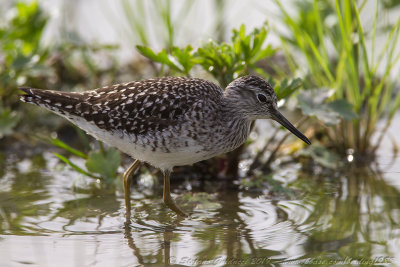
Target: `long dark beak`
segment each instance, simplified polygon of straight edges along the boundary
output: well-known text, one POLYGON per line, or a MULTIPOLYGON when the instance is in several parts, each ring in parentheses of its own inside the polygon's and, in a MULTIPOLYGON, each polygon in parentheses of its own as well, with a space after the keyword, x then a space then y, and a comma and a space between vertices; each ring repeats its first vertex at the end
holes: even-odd
POLYGON ((271 118, 279 123, 286 128, 292 133, 309 145, 311 144, 311 143, 307 137, 305 136, 290 123, 278 110, 274 110, 271 115, 271 118))

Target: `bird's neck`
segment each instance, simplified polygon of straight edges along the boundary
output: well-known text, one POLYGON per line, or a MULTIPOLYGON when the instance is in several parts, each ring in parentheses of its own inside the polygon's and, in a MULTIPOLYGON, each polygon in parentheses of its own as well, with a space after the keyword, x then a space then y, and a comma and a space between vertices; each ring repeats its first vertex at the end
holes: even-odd
POLYGON ((222 117, 230 121, 232 120, 251 123, 252 119, 247 116, 245 110, 243 106, 244 99, 241 99, 239 95, 231 93, 225 91, 223 95, 222 96, 220 107, 221 111, 223 115, 222 117))
POLYGON ((246 117, 244 113, 241 112, 240 108, 234 104, 238 103, 229 98, 224 97, 221 105, 220 106, 221 118, 223 125, 225 125, 226 129, 229 129, 225 137, 229 144, 229 150, 232 150, 238 147, 246 141, 250 132, 252 120, 246 117))

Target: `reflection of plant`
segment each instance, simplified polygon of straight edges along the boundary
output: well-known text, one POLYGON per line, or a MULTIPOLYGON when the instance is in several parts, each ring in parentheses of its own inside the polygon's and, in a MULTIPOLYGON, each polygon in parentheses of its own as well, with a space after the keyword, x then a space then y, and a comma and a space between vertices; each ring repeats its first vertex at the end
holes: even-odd
POLYGON ((262 174, 264 175, 257 176, 253 176, 246 178, 240 180, 240 184, 244 189, 253 191, 255 190, 259 190, 262 188, 269 188, 269 192, 270 194, 279 195, 279 194, 287 196, 293 196, 293 192, 290 189, 286 188, 282 182, 278 180, 274 179, 273 174, 262 174))
POLYGON ((400 209, 399 201, 393 201, 400 198, 400 191, 386 182, 379 171, 374 171, 370 168, 361 168, 350 165, 345 173, 341 174, 336 173, 336 177, 329 179, 312 179, 305 177, 298 180, 291 184, 307 194, 304 201, 308 203, 311 209, 307 214, 307 218, 302 224, 311 226, 309 233, 309 239, 304 244, 304 253, 325 258, 327 250, 340 252, 340 258, 350 257, 357 261, 362 258, 369 259, 374 256, 377 251, 387 251, 388 255, 391 240, 400 238, 398 234, 394 234, 400 222, 398 214, 393 212, 400 209))
POLYGON ((47 201, 50 195, 46 187, 50 181, 49 177, 43 176, 38 171, 32 171, 21 174, 17 172, 14 177, 8 181, 9 186, 5 192, 4 189, 0 190, 0 234, 24 235, 29 234, 34 235, 43 234, 43 227, 36 227, 32 224, 28 227, 26 227, 27 217, 34 218, 40 214, 42 216, 51 212, 50 204, 47 201))
POLYGON ((289 36, 282 34, 283 45, 286 49, 286 57, 293 72, 300 70, 305 73, 304 78, 305 87, 316 88, 330 88, 334 90, 330 99, 342 101, 343 98, 353 105, 357 117, 344 117, 336 127, 327 129, 328 138, 340 149, 352 148, 361 153, 375 152, 381 140, 400 105, 400 94, 396 94, 396 86, 394 78, 399 76, 395 72, 394 66, 399 62, 400 54, 395 48, 399 46, 400 19, 397 20, 384 37, 378 30, 389 25, 379 25, 381 19, 377 20, 381 2, 377 0, 371 21, 371 28, 369 29, 360 21, 360 14, 364 8, 365 0, 359 6, 355 0, 349 1, 297 1, 298 16, 294 18, 287 11, 281 1, 275 0, 282 13, 282 19, 289 30, 289 36), (371 137, 376 131, 376 125, 379 119, 385 119, 386 125, 376 143, 371 145, 371 137), (379 52, 376 48, 378 41, 383 44, 379 52))

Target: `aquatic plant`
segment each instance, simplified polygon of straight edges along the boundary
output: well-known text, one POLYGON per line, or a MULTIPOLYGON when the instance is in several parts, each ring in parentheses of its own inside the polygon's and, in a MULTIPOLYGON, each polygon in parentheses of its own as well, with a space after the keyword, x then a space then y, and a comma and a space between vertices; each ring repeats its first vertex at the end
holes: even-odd
MULTIPOLYGON (((297 14, 290 14, 281 1, 275 0, 281 11, 281 19, 289 32, 280 34, 286 57, 292 73, 301 74, 305 87, 318 90, 329 89, 333 91, 326 100, 345 100, 352 105, 357 116, 353 116, 341 118, 339 123, 333 125, 325 123, 329 126, 319 130, 324 133, 326 147, 334 145, 336 150, 342 153, 349 149, 353 149, 356 154, 371 158, 379 146, 400 105, 399 83, 395 79, 400 75, 397 67, 400 57, 399 45, 400 17, 391 25, 380 17, 387 11, 382 6, 383 1, 376 1, 374 9, 366 8, 368 1, 295 1, 297 14), (368 21, 363 21, 361 13, 373 13, 368 16, 368 21), (384 123, 383 129, 378 129, 377 125, 380 120, 384 123), (375 135, 379 136, 376 141, 372 141, 375 135)), ((324 114, 320 112, 312 112, 322 122, 324 114)))

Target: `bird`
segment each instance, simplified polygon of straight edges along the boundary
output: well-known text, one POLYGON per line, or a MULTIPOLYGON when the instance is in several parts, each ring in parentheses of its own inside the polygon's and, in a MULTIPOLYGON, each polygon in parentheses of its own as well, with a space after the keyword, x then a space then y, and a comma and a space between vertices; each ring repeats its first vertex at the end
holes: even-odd
POLYGON ((298 130, 277 110, 277 97, 271 85, 261 77, 253 75, 246 75, 233 80, 224 90, 214 83, 204 79, 183 77, 166 77, 146 79, 107 86, 84 92, 67 92, 21 87, 23 93, 20 99, 24 102, 35 104, 65 118, 97 139, 129 155, 135 160, 123 174, 124 197, 127 217, 131 214, 130 192, 132 177, 141 162, 145 162, 161 170, 164 178, 163 189, 163 203, 178 215, 184 217, 189 216, 177 206, 170 193, 170 177, 173 167, 193 164, 236 149, 244 143, 250 134, 252 122, 258 119, 270 119, 275 120, 308 145, 312 142, 298 130))

